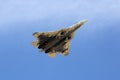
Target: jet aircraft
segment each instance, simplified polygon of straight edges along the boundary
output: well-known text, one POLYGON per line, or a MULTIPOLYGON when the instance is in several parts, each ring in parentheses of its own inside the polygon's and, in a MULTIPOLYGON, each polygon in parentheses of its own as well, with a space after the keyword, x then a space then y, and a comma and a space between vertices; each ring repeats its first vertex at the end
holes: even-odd
POLYGON ((87 20, 83 20, 79 22, 75 24, 74 23, 71 27, 67 28, 64 28, 56 31, 50 32, 37 32, 33 33, 33 36, 37 39, 35 40, 37 41, 33 42, 32 43, 33 46, 38 48, 38 50, 39 48, 41 52, 44 52, 49 56, 54 58, 56 55, 56 53, 59 53, 65 56, 69 54, 70 41, 73 37, 74 36, 74 32, 83 25, 86 21, 87 20))

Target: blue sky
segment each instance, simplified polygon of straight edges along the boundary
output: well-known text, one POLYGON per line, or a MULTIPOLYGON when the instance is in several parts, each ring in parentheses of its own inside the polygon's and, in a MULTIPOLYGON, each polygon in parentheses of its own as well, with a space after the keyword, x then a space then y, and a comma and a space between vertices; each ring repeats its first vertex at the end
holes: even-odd
POLYGON ((120 0, 102 0, 98 1, 92 0, 58 0, 60 1, 52 0, 46 0, 42 1, 38 0, 0 0, 0 38, 1 36, 0 45, 0 80, 57 80, 120 80, 120 21, 120 0), (66 27, 68 27, 82 19, 86 19, 89 21, 82 27, 76 31, 75 36, 71 42, 70 50, 70 54, 65 57, 58 54, 54 60, 43 53, 39 53, 37 48, 32 47, 30 43, 35 40, 32 35, 35 31, 51 31, 60 29, 66 27))

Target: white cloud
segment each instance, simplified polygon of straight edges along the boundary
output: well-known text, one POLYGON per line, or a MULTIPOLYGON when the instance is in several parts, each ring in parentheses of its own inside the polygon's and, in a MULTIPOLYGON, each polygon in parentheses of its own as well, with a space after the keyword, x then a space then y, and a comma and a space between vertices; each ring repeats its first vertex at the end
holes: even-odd
POLYGON ((0 16, 1 17, 0 22, 4 23, 18 20, 18 21, 21 20, 31 20, 44 18, 49 16, 50 15, 57 13, 61 13, 59 12, 64 11, 71 9, 73 7, 69 7, 71 6, 67 4, 64 6, 63 7, 62 3, 56 2, 52 1, 54 2, 47 1, 45 2, 41 2, 37 0, 32 1, 26 0, 28 1, 20 1, 22 0, 17 1, 9 0, 11 1, 1 2, 1 4, 0 13, 1 11, 0 16))
POLYGON ((103 0, 99 1, 91 0, 93 1, 86 0, 82 1, 84 0, 62 0, 58 1, 54 0, 49 0, 51 1, 46 0, 42 1, 38 0, 1 0, 0 3, 0 29, 5 28, 4 25, 7 24, 19 22, 24 21, 28 21, 41 20, 46 18, 50 16, 58 17, 73 16, 73 15, 78 17, 79 18, 87 18, 92 19, 100 16, 101 17, 109 16, 110 17, 116 18, 120 18, 120 4, 119 6, 120 2, 119 0, 103 0))

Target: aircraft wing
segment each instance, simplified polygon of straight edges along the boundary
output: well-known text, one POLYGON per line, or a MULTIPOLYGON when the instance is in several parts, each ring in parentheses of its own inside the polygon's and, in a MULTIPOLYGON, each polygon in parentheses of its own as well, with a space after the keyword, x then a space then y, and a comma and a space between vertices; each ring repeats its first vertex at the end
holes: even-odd
POLYGON ((69 53, 70 41, 67 41, 65 40, 55 45, 54 47, 50 48, 48 54, 47 52, 48 56, 53 57, 55 57, 57 52, 65 56, 67 56, 69 53))
POLYGON ((40 50, 40 47, 44 45, 49 41, 53 39, 56 35, 57 32, 36 32, 32 35, 38 40, 36 42, 32 42, 32 44, 34 47, 38 47, 40 50))
POLYGON ((60 47, 56 47, 56 52, 57 52, 65 56, 69 54, 70 41, 65 42, 64 44, 58 45, 60 47))

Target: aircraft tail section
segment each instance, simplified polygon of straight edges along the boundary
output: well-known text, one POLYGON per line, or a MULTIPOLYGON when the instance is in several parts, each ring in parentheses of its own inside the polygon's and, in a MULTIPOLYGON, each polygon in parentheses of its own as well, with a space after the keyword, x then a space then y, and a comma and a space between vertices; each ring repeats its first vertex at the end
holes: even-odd
POLYGON ((47 55, 53 58, 55 58, 56 57, 56 53, 47 53, 47 55))

